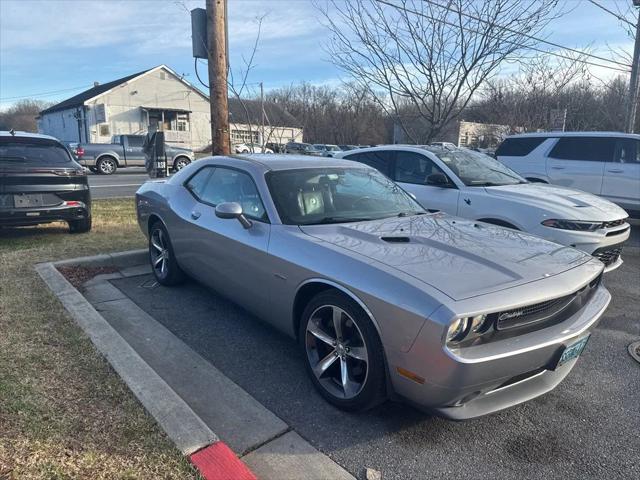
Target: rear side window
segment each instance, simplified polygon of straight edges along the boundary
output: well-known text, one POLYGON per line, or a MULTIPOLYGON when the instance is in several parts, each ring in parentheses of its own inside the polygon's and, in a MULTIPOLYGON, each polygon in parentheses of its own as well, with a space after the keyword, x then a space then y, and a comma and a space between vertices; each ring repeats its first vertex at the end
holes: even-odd
POLYGON ((604 137, 561 137, 548 155, 553 158, 568 160, 595 161, 604 162, 613 160, 616 143, 616 139, 604 137))
POLYGON ((188 181, 186 185, 187 189, 191 191, 197 198, 201 198, 203 191, 208 179, 213 171, 215 167, 205 167, 200 170, 188 181))
POLYGON ((394 153, 391 151, 375 151, 369 152, 356 153, 344 156, 343 158, 365 164, 376 169, 385 175, 389 177, 391 176, 391 167, 393 160, 394 153))
POLYGON ((536 148, 543 143, 547 139, 544 137, 525 137, 523 138, 508 138, 503 141, 496 151, 496 156, 511 156, 520 157, 525 156, 532 152, 536 148))
POLYGON ((615 161, 621 163, 640 163, 640 140, 636 140, 627 138, 618 139, 615 158, 615 161))
POLYGON ((128 145, 131 147, 142 147, 144 142, 144 137, 138 136, 127 136, 128 145))
POLYGON ((15 137, 0 137, 0 164, 5 165, 13 165, 17 166, 21 165, 36 166, 60 166, 71 167, 73 163, 71 156, 67 149, 61 144, 53 140, 15 137))

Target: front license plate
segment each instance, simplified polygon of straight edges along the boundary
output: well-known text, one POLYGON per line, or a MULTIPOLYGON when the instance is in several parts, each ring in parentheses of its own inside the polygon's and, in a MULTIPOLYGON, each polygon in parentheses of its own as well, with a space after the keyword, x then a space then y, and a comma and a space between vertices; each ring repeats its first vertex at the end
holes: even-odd
POLYGON ((14 207, 19 208, 37 207, 43 205, 43 196, 40 194, 27 194, 23 195, 14 195, 14 207))
POLYGON ((584 349, 591 335, 586 335, 588 336, 582 338, 567 346, 562 353, 559 360, 557 365, 558 367, 567 362, 576 358, 580 356, 584 349))

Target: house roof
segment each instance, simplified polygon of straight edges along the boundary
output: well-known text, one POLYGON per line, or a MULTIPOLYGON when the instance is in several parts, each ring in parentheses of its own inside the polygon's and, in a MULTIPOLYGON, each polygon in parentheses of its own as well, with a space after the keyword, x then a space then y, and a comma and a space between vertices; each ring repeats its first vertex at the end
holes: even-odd
MULTIPOLYGON (((164 68, 173 74, 184 83, 208 100, 208 96, 182 78, 165 65, 159 66, 149 69, 96 86, 41 111, 40 115, 82 106, 87 101, 116 87, 153 70, 164 68)), ((247 124, 247 118, 251 124, 260 125, 262 121, 261 108, 261 102, 256 100, 229 98, 228 102, 230 122, 240 124, 247 124)), ((300 122, 293 116, 279 105, 273 102, 264 101, 265 124, 276 126, 301 127, 300 122)))
MULTIPOLYGON (((231 123, 260 125, 262 123, 261 104, 259 100, 242 99, 242 101, 237 98, 229 98, 228 102, 229 114, 231 123)), ((300 122, 292 115, 275 102, 264 101, 265 119, 265 124, 273 126, 301 127, 300 122)))
POLYGON ((50 107, 40 112, 40 115, 76 107, 81 106, 88 100, 109 90, 149 71, 149 69, 106 83, 98 85, 76 95, 50 107))

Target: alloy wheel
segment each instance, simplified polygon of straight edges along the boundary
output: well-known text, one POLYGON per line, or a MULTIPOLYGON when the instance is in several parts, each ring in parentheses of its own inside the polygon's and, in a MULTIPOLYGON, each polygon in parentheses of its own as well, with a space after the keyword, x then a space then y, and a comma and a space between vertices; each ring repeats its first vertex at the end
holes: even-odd
POLYGON ((175 166, 176 171, 178 171, 190 164, 190 161, 186 159, 182 158, 176 162, 176 168, 175 166))
POLYGON ((318 381, 327 392, 338 398, 345 399, 351 399, 358 395, 366 383, 368 372, 369 359, 366 345, 361 331, 351 316, 344 310, 334 305, 325 305, 318 308, 312 313, 307 322, 305 344, 307 357, 314 375, 318 381))
POLYGON ((100 163, 100 169, 101 173, 106 174, 110 174, 114 172, 116 167, 115 163, 113 160, 109 159, 103 159, 100 163))
POLYGON ((153 231, 151 237, 151 246, 150 251, 152 267, 159 278, 165 278, 168 272, 169 251, 167 247, 167 242, 164 234, 162 228, 158 228, 153 231))

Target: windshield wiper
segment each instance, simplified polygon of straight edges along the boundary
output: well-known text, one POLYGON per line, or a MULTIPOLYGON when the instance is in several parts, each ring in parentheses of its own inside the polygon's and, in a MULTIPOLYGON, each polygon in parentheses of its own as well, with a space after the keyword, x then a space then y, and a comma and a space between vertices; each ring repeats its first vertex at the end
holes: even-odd
POLYGON ((0 159, 1 161, 18 162, 26 162, 27 160, 27 158, 26 157, 18 156, 1 156, 0 159))
POLYGON ((417 215, 423 215, 427 213, 423 211, 403 211, 405 212, 401 212, 396 215, 398 217, 405 217, 417 215))
POLYGON ((375 218, 367 217, 332 217, 328 216, 322 218, 319 220, 311 223, 303 224, 304 225, 316 225, 323 224, 344 223, 349 223, 375 220, 375 218))

